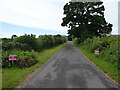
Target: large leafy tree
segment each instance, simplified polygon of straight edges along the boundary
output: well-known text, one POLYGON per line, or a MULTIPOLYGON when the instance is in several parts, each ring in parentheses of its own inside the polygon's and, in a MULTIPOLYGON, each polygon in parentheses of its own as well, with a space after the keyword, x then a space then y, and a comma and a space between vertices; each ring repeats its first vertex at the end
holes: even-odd
POLYGON ((65 17, 64 16, 63 21, 61 25, 64 26, 68 27, 69 28, 68 33, 69 35, 83 39, 83 40, 89 37, 96 36, 100 36, 104 34, 109 34, 112 30, 112 24, 106 22, 106 21, 104 17, 104 13, 105 9, 103 5, 103 2, 70 2, 66 4, 63 9, 64 9, 64 13, 65 17))

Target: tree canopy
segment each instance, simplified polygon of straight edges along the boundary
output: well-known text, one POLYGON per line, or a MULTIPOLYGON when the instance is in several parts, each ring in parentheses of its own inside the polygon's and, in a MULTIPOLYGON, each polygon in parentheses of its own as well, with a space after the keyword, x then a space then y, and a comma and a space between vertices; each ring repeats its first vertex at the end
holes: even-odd
POLYGON ((103 34, 109 34, 112 30, 112 24, 111 24, 107 22, 106 21, 104 17, 104 13, 105 9, 103 5, 103 2, 68 2, 70 3, 66 3, 66 4, 63 9, 64 9, 64 13, 65 17, 62 19, 63 21, 61 25, 64 26, 68 27, 69 28, 68 33, 69 35, 83 39, 94 36, 101 36, 103 34))

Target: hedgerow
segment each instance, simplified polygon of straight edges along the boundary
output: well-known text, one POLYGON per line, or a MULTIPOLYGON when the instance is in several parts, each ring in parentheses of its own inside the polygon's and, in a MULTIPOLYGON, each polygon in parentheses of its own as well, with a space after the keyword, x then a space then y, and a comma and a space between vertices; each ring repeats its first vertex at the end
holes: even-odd
POLYGON ((80 43, 79 44, 79 39, 75 39, 74 42, 74 43, 79 45, 84 49, 88 50, 89 52, 94 53, 94 50, 99 50, 100 52, 100 53, 99 57, 103 58, 101 59, 109 62, 111 62, 113 64, 117 65, 120 70, 120 64, 119 66, 120 58, 120 49, 119 51, 120 47, 118 40, 118 37, 114 37, 110 36, 108 37, 95 37, 86 39, 84 42, 80 43))
POLYGON ((25 35, 15 38, 8 39, 6 38, 2 39, 2 52, 3 50, 2 57, 2 67, 5 68, 9 68, 15 66, 21 68, 27 68, 32 66, 37 63, 37 61, 35 57, 35 54, 33 53, 38 52, 39 52, 43 50, 44 49, 50 48, 66 42, 66 39, 61 37, 60 35, 53 36, 51 35, 46 35, 36 38, 35 35, 31 35, 33 34, 29 35, 25 34, 25 35), (9 55, 17 55, 18 57, 16 61, 9 61, 9 55))

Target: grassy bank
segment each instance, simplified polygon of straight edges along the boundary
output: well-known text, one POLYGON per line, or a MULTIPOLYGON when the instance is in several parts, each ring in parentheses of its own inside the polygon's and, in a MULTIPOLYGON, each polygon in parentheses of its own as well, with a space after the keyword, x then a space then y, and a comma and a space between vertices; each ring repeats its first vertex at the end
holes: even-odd
POLYGON ((119 75, 120 71, 117 67, 117 66, 108 61, 103 60, 103 58, 104 58, 106 57, 102 57, 98 55, 96 55, 93 53, 92 53, 89 51, 81 47, 79 46, 81 45, 74 45, 82 52, 84 52, 82 53, 86 56, 93 62, 104 72, 114 80, 118 83, 120 84, 120 79, 119 75))
POLYGON ((38 53, 39 52, 36 52, 36 56, 38 60, 38 63, 33 66, 29 68, 19 69, 21 68, 10 68, 2 69, 2 88, 13 88, 17 86, 15 85, 17 85, 26 78, 29 74, 33 72, 43 64, 52 56, 56 53, 62 48, 64 47, 66 43, 61 45, 60 45, 53 48, 48 49, 38 53))

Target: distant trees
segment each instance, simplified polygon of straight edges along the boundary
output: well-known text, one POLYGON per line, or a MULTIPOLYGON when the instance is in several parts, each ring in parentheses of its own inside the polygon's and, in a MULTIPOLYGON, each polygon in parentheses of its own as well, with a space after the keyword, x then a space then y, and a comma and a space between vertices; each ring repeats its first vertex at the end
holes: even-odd
POLYGON ((55 37, 62 37, 60 36, 62 35, 59 34, 55 35, 55 37))
POLYGON ((112 24, 111 24, 107 22, 106 21, 104 17, 104 13, 105 9, 103 5, 103 2, 68 2, 70 3, 66 3, 66 5, 64 7, 64 14, 66 15, 63 19, 63 21, 61 25, 64 26, 68 27, 69 28, 68 33, 71 37, 72 36, 76 37, 81 38, 82 41, 87 38, 90 38, 94 36, 100 36, 104 34, 109 34, 112 30, 112 24))
POLYGON ((17 35, 12 35, 11 39, 12 37, 12 39, 17 38, 17 35))

